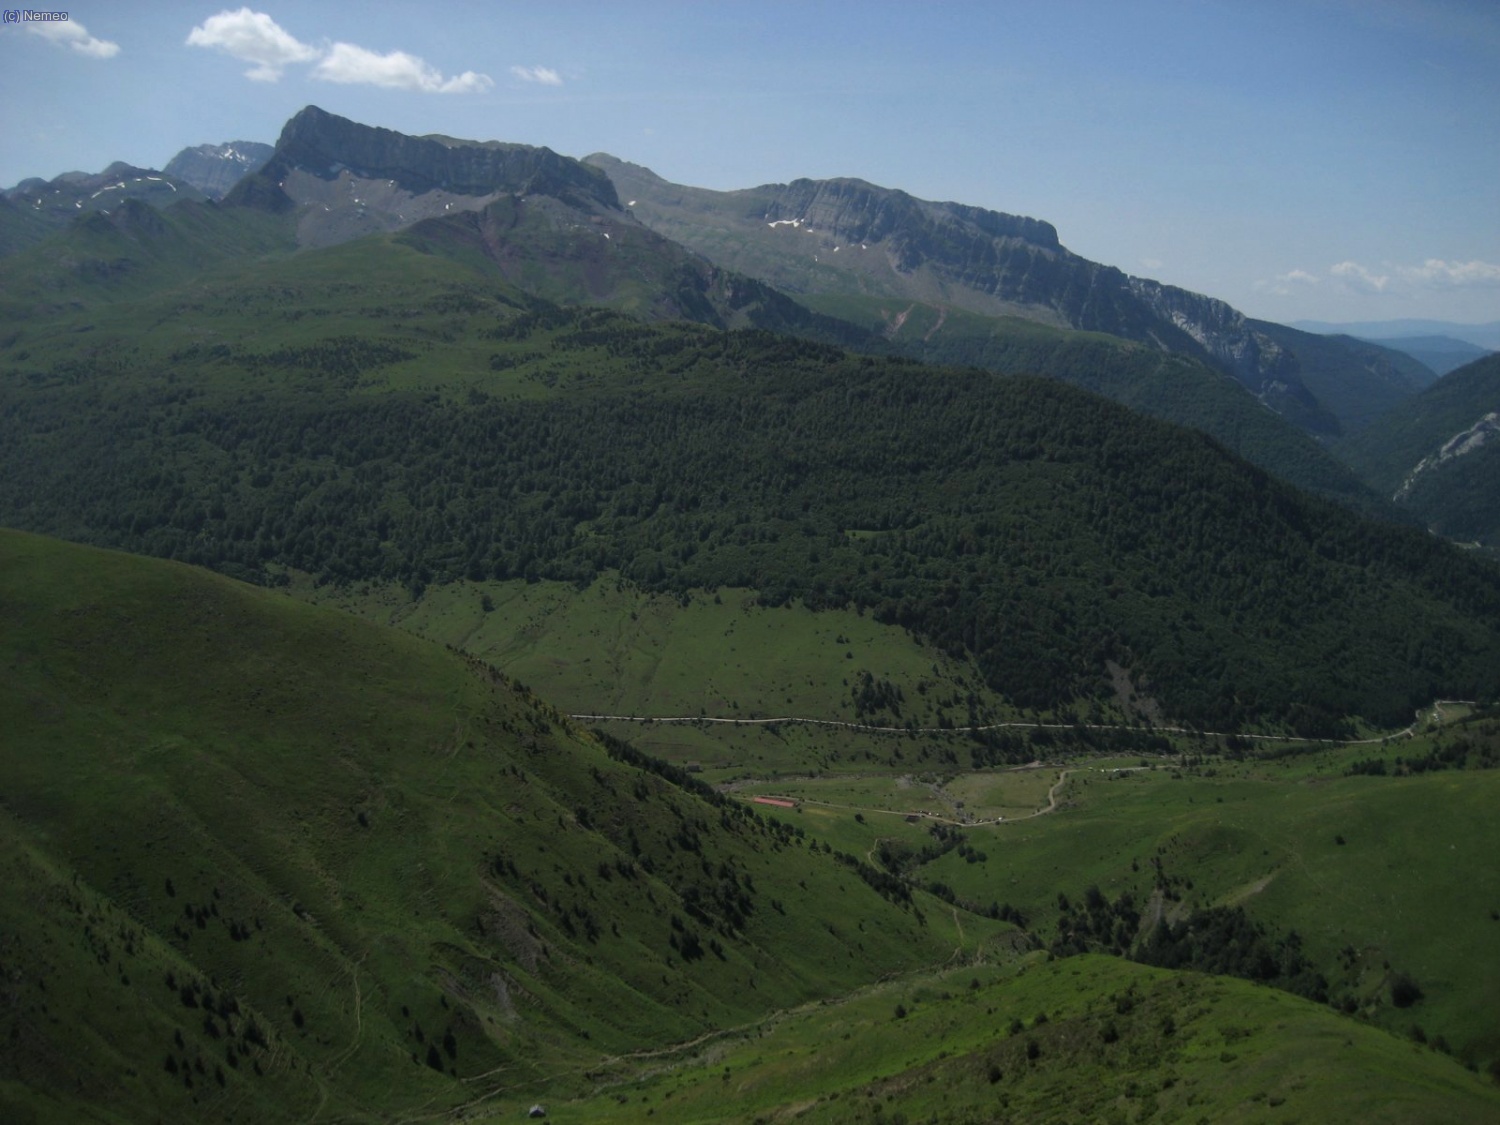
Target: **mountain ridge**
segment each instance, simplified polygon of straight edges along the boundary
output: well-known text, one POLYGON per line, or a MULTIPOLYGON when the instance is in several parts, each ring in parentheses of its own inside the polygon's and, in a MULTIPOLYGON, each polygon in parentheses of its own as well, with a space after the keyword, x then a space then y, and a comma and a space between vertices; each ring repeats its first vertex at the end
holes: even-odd
MULTIPOLYGON (((876 289, 904 276, 940 299, 938 321, 919 342, 830 307, 804 292, 801 302, 764 280, 714 261, 713 247, 692 249, 638 221, 603 171, 542 148, 437 136, 415 137, 359 124, 309 105, 288 121, 270 162, 240 179, 211 213, 165 208, 159 230, 177 240, 175 248, 159 247, 137 237, 154 220, 123 212, 116 219, 133 230, 82 229, 56 236, 69 245, 15 267, 37 271, 25 300, 47 308, 69 291, 90 298, 182 280, 186 263, 230 262, 250 246, 282 249, 281 233, 266 242, 268 228, 289 221, 303 250, 375 235, 392 235, 429 253, 453 254, 548 301, 600 304, 656 319, 682 317, 720 328, 759 327, 880 355, 894 351, 927 357, 935 340, 945 363, 986 363, 998 322, 968 337, 946 326, 946 295, 970 293, 986 315, 1005 310, 1060 325, 1069 318, 1036 300, 1080 300, 1120 338, 1121 318, 1136 318, 1141 346, 1187 357, 1200 368, 1176 371, 1171 379, 1145 375, 1150 390, 1084 374, 1065 346, 1021 348, 1037 373, 1059 375, 1156 415, 1205 429, 1265 467, 1369 515, 1403 518, 1294 430, 1329 438, 1341 425, 1299 381, 1297 359, 1224 302, 1141 279, 1067 254, 1050 223, 952 203, 934 204, 857 180, 797 181, 782 196, 778 185, 734 195, 747 223, 781 241, 809 241, 807 220, 878 242, 840 246, 846 260, 868 247, 866 266, 841 276, 876 289), (232 216, 267 216, 253 239, 231 234, 232 216), (1268 373, 1253 388, 1217 373, 1253 370, 1268 373), (227 256, 210 244, 216 236, 234 244, 227 256), (1260 416, 1268 405, 1288 432, 1260 416), (990 286, 987 297, 968 282, 990 286)), ((633 173, 673 196, 717 205, 722 195, 674 186, 635 166, 633 173)))
POLYGON ((1254 330, 1244 316, 1224 302, 1088 261, 1066 250, 1051 223, 956 203, 935 203, 855 179, 801 180, 722 193, 670 183, 656 174, 603 152, 583 158, 611 175, 630 209, 657 230, 714 260, 793 292, 867 293, 949 303, 988 315, 1016 315, 1056 325, 1103 332, 1207 360, 1238 379, 1271 407, 1294 412, 1316 433, 1328 426, 1312 395, 1299 383, 1280 347, 1254 330))
POLYGON ((379 127, 362 125, 309 105, 286 122, 272 156, 263 167, 241 179, 225 198, 227 202, 299 211, 298 238, 303 246, 328 245, 372 233, 391 232, 454 210, 475 210, 505 195, 547 194, 583 211, 620 211, 612 183, 603 174, 545 148, 499 142, 470 142, 438 137, 414 137, 379 127))
POLYGON ((116 209, 128 201, 138 201, 160 208, 185 200, 202 201, 209 198, 193 184, 162 171, 136 167, 117 160, 100 173, 67 172, 47 181, 31 177, 0 193, 0 259, 37 245, 82 217, 116 209))
POLYGON ((274 146, 241 140, 215 144, 205 144, 181 149, 164 168, 164 173, 189 183, 213 199, 221 199, 240 179, 262 167, 274 153, 274 146))

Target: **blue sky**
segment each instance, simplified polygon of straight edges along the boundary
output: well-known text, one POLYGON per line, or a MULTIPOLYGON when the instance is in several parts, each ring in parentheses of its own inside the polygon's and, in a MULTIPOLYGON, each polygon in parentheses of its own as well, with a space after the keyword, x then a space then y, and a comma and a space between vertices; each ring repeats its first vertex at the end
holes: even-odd
POLYGON ((0 32, 0 94, 8 111, 0 140, 0 184, 77 169, 97 172, 114 159, 157 168, 185 145, 236 139, 274 141, 284 121, 305 104, 400 131, 526 142, 576 156, 605 150, 679 182, 717 188, 840 175, 1052 221, 1066 246, 1090 258, 1222 298, 1252 315, 1283 321, 1428 317, 1470 322, 1500 320, 1500 4, 1492 0, 1361 0, 991 3, 648 2, 410 3, 132 3, 69 5, 67 26, 6 25, 0 32))

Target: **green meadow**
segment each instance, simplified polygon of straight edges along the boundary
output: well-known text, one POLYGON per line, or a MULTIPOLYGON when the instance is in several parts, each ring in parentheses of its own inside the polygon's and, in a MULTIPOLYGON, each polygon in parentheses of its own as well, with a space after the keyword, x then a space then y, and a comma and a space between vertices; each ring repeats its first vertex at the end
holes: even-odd
MULTIPOLYGON (((937 822, 957 826, 968 843, 908 873, 919 882, 938 881, 972 904, 1014 906, 1042 941, 1049 938, 1059 892, 1076 899, 1093 886, 1111 900, 1128 893, 1155 920, 1184 920, 1195 907, 1238 906, 1276 933, 1296 932, 1340 1004, 1401 1035, 1439 1036, 1463 1060, 1479 1065, 1499 1053, 1500 975, 1489 970, 1500 931, 1500 882, 1474 862, 1498 841, 1488 817, 1500 775, 1490 770, 1455 770, 1414 777, 1345 776, 1358 763, 1420 757, 1457 738, 1493 738, 1467 705, 1448 703, 1423 712, 1411 737, 1346 747, 1262 742, 1227 751, 1223 741, 1174 736, 1161 751, 1110 753, 1111 736, 1100 732, 1087 753, 1066 739, 1022 743, 1039 764, 969 769, 973 742, 961 734, 876 734, 805 725, 770 727, 618 722, 598 725, 674 761, 691 764, 742 801, 768 795, 797 801, 796 811, 761 810, 872 863, 882 839, 920 852, 937 822), (1388 998, 1399 973, 1416 979, 1424 996, 1415 1006, 1397 1009, 1388 998)), ((568 708, 587 713, 761 718, 784 714, 855 722, 841 663, 906 686, 916 722, 925 725, 924 702, 978 682, 964 666, 936 658, 905 635, 857 614, 762 607, 743 592, 698 593, 686 599, 653 597, 607 580, 580 592, 556 583, 463 584, 429 589, 421 599, 374 587, 340 592, 294 583, 293 590, 485 655, 568 708)))
POLYGON ((1318 1121, 1479 1122, 1494 1120, 1496 1090, 1429 1047, 1410 1044, 1284 993, 1231 979, 1168 973, 1112 958, 1085 956, 1056 961, 1035 955, 1019 964, 972 965, 889 981, 830 1003, 795 1010, 682 1054, 645 1060, 606 1073, 594 1096, 547 1108, 555 1115, 583 1121, 741 1122, 799 1120, 830 1122, 1318 1121))
MULTIPOLYGON (((1237 906, 1277 933, 1297 932, 1309 957, 1328 976, 1331 999, 1398 1033, 1441 1037, 1465 1061, 1484 1064, 1500 1050, 1500 964, 1493 955, 1500 940, 1500 875, 1480 859, 1500 844, 1492 811, 1500 794, 1500 774, 1493 770, 1452 770, 1411 777, 1344 776, 1350 764, 1371 759, 1370 748, 1308 752, 1276 762, 1250 764, 1219 760, 1207 766, 1123 770, 1080 762, 1069 766, 1056 814, 965 826, 970 856, 951 851, 921 869, 971 901, 1010 903, 1026 915, 1032 930, 1045 938, 1052 930, 1060 893, 1077 900, 1092 886, 1111 901, 1128 894, 1151 920, 1182 920, 1194 907, 1237 906), (1391 985, 1403 973, 1418 982, 1423 998, 1407 1008, 1391 1005, 1391 985)), ((1382 753, 1419 758, 1434 739, 1463 737, 1462 732, 1395 742, 1382 753)), ((971 784, 986 785, 991 775, 969 775, 971 784)))
MULTIPOLYGON (((813 611, 797 603, 768 608, 749 590, 696 591, 682 597, 649 594, 610 575, 581 590, 561 582, 466 582, 429 586, 417 600, 396 584, 318 585, 296 574, 287 588, 294 596, 341 609, 451 645, 498 665, 563 710, 576 714, 682 718, 705 717, 754 720, 794 717, 872 726, 937 727, 942 721, 941 702, 972 699, 976 722, 1017 720, 1027 717, 986 687, 977 669, 916 642, 907 632, 850 609, 813 611), (865 677, 901 688, 901 700, 863 713, 855 706, 865 677)), ((904 762, 943 762, 965 750, 962 736, 944 733, 920 736, 801 726, 615 722, 598 725, 670 761, 699 764, 712 781, 816 770, 844 773, 904 762)))
POLYGON ((581 590, 561 582, 465 582, 430 587, 415 601, 403 587, 373 584, 344 588, 316 587, 304 579, 290 587, 294 593, 435 639, 502 665, 559 706, 582 712, 646 716, 711 716, 756 719, 791 716, 856 722, 852 693, 862 672, 904 685, 901 720, 887 711, 886 720, 898 728, 908 716, 919 726, 937 725, 936 696, 960 689, 980 693, 986 712, 1009 715, 971 667, 914 642, 908 633, 853 610, 812 611, 797 603, 767 608, 752 590, 696 591, 681 597, 649 594, 611 574, 581 590))
POLYGON ((838 996, 884 972, 908 970, 1015 932, 983 918, 963 923, 923 894, 895 903, 802 834, 621 755, 488 667, 410 635, 187 567, 0 532, 4 735, 6 876, 3 961, 13 974, 0 1049, 0 1080, 10 1121, 99 1114, 115 1100, 176 1119, 261 1120, 328 1114, 364 1119, 450 1108, 504 1089, 534 1095, 606 1054, 660 1047, 810 1000, 838 996))

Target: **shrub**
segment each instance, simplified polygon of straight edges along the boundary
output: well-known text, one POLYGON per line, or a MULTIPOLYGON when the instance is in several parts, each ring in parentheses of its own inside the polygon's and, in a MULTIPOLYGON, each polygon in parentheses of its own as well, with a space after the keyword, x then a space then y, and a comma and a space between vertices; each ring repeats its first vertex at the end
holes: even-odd
POLYGON ((1398 1008, 1408 1008, 1422 999, 1424 994, 1417 982, 1407 973, 1398 973, 1391 982, 1391 1000, 1393 1005, 1398 1008))

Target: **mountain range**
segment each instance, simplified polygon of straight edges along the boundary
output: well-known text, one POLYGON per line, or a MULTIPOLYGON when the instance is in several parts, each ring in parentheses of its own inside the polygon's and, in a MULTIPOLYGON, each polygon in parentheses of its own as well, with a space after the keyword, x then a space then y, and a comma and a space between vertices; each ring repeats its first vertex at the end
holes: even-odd
MULTIPOLYGON (((605 170, 641 221, 709 257, 806 298, 878 298, 884 305, 904 301, 992 316, 1017 316, 1056 326, 1104 333, 1201 360, 1237 379, 1261 401, 1317 436, 1333 435, 1353 419, 1328 408, 1305 382, 1312 377, 1339 396, 1351 376, 1339 367, 1359 360, 1337 342, 1320 345, 1318 353, 1295 349, 1271 326, 1250 320, 1221 301, 1090 262, 1065 249, 1051 224, 953 203, 932 203, 857 180, 801 181, 718 193, 669 183, 648 170, 600 153, 585 160, 605 170)), ((1404 357, 1381 354, 1377 362, 1420 369, 1404 357)), ((924 344, 944 332, 945 322, 927 327, 924 344)), ((1381 349, 1366 347, 1363 362, 1369 363, 1381 349)), ((893 320, 903 314, 897 305, 885 314, 893 320)))
MULTIPOLYGON (((551 300, 593 302, 667 318, 684 316, 717 326, 756 325, 864 350, 1059 376, 1162 418, 1204 428, 1233 449, 1297 484, 1365 512, 1397 517, 1289 419, 1327 436, 1340 424, 1291 373, 1297 361, 1268 341, 1287 377, 1260 383, 1247 356, 1267 340, 1225 305, 1164 287, 1146 288, 1153 301, 1198 312, 1231 330, 1209 340, 1219 360, 1183 330, 1159 323, 1117 275, 1053 247, 1057 239, 1045 223, 1019 219, 998 243, 984 230, 1007 231, 1005 217, 963 208, 943 221, 973 241, 960 255, 1040 255, 1032 305, 1010 305, 958 285, 982 308, 1021 310, 1059 324, 1064 314, 1042 309, 1044 300, 1066 310, 1087 278, 1108 276, 1116 280, 1098 283, 1122 311, 1108 323, 1123 333, 1152 341, 1132 348, 1119 337, 1052 330, 1035 320, 1000 319, 943 306, 897 307, 801 294, 796 299, 737 269, 735 260, 715 262, 654 233, 623 208, 611 181, 595 168, 526 146, 460 143, 448 138, 414 138, 361 126, 310 107, 289 122, 274 161, 242 179, 226 201, 233 213, 295 214, 295 245, 330 245, 379 231, 396 231, 487 260, 490 269, 551 300), (1236 371, 1261 388, 1261 400, 1224 379, 1222 371, 1236 371), (1281 408, 1285 419, 1264 410, 1265 403, 1281 408)), ((134 285, 149 284, 135 258, 121 249, 83 247, 74 273, 130 276, 134 285)), ((912 256, 936 228, 925 218, 909 231, 913 216, 932 206, 911 200, 893 237, 912 256)), ((912 277, 937 276, 962 264, 934 260, 912 271, 912 277)), ((188 253, 199 266, 216 252, 221 233, 188 253)), ((94 237, 118 243, 101 228, 94 237)), ((138 214, 119 221, 140 225, 138 214)))
POLYGON ((673 185, 621 159, 371 128, 307 107, 269 152, 245 142, 183 150, 167 167, 25 182, 0 196, 0 526, 0 754, 6 877, 0 895, 0 1108, 7 1120, 507 1119, 530 1110, 594 1121, 999 1119, 1179 1117, 1485 1121, 1498 1107, 1500 978, 1493 957, 1500 678, 1495 356, 1438 374, 1400 349, 1248 319, 1224 303, 1081 259, 1047 223, 841 179, 712 192, 673 185))
POLYGON ((1366 322, 1352 322, 1336 323, 1316 321, 1294 321, 1291 326, 1305 331, 1323 334, 1346 334, 1376 341, 1433 336, 1460 341, 1486 351, 1500 350, 1500 321, 1474 324, 1413 318, 1366 322))
MULTIPOLYGON (((1331 409, 1326 402, 1361 396, 1360 364, 1388 384, 1392 367, 1404 369, 1394 384, 1405 389, 1431 375, 1400 355, 1338 343, 1288 348, 1284 330, 1249 320, 1222 302, 1087 261, 1065 250, 1050 223, 951 203, 932 203, 857 180, 803 181, 726 193, 673 185, 640 167, 599 153, 580 164, 539 148, 438 137, 415 138, 362 126, 309 107, 290 121, 276 149, 244 141, 182 150, 161 174, 116 165, 97 178, 71 173, 49 184, 28 180, 5 194, 55 224, 88 201, 92 208, 129 196, 168 201, 179 192, 219 198, 241 179, 277 159, 256 178, 268 198, 286 198, 299 213, 298 245, 329 245, 366 234, 403 229, 427 219, 483 209, 505 194, 522 201, 528 195, 593 220, 619 215, 623 196, 630 216, 721 267, 759 279, 811 305, 834 300, 839 312, 850 314, 849 298, 877 298, 885 336, 916 346, 902 331, 915 308, 884 307, 901 299, 938 310, 938 322, 922 329, 920 347, 946 347, 949 362, 974 349, 972 325, 946 327, 948 314, 962 310, 984 317, 1018 317, 1046 325, 1097 332, 1199 360, 1236 378, 1261 401, 1317 437, 1328 438, 1359 424, 1365 413, 1331 409), (943 333, 970 338, 950 346, 943 333)), ((9 240, 19 246, 41 229, 33 224, 9 240)), ((874 313, 867 300, 856 321, 874 313)))

